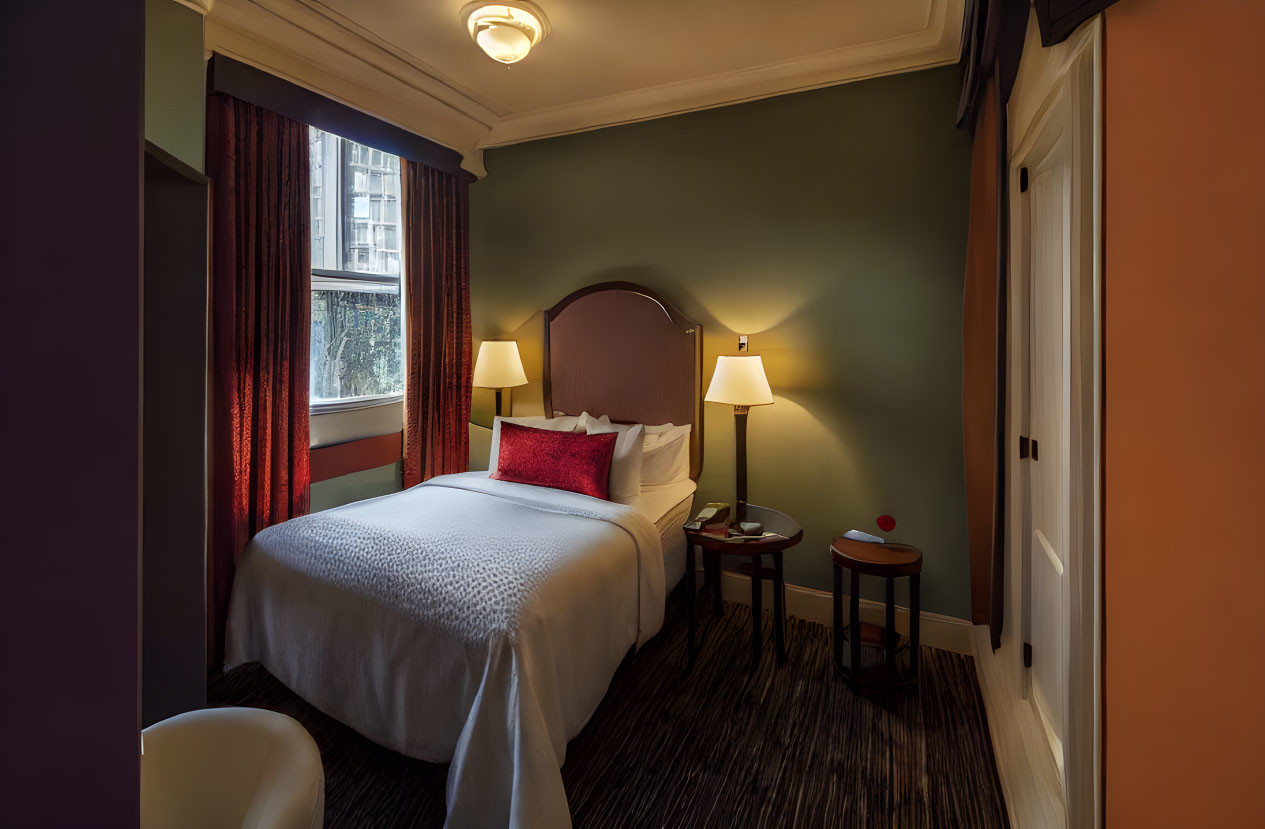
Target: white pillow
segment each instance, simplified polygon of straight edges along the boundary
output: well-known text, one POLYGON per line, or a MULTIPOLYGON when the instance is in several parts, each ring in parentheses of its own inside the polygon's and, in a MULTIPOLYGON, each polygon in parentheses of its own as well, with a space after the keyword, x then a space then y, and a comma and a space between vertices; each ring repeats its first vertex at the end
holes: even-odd
POLYGON ((647 449, 653 446, 660 446, 674 441, 682 437, 688 436, 692 428, 690 425, 678 426, 669 423, 660 425, 645 425, 647 449))
MULTIPOLYGON (((606 414, 596 418, 585 410, 578 418, 579 422, 576 431, 586 431, 589 424, 594 423, 608 428, 613 425, 606 414)), ((670 423, 658 425, 642 425, 648 441, 652 435, 659 435, 679 429, 689 430, 690 426, 677 427, 670 423)), ((623 424, 613 424, 618 426, 623 424)))
POLYGON ((498 416, 494 418, 489 456, 488 469, 489 473, 495 473, 498 468, 500 428, 502 422, 549 430, 568 432, 578 431, 577 426, 579 421, 579 417, 567 416, 548 418, 537 416, 503 417, 498 416))
POLYGON ((687 425, 678 427, 667 424, 661 427, 647 426, 643 450, 641 481, 643 487, 663 485, 677 483, 688 479, 690 468, 690 445, 689 438, 691 426, 687 425))
MULTIPOLYGON (((641 486, 656 486, 677 483, 688 479, 690 466, 690 446, 688 438, 692 427, 688 425, 676 426, 671 423, 656 425, 644 425, 643 455, 641 477, 641 486)), ((603 431, 619 430, 627 427, 611 423, 607 415, 597 418, 584 411, 579 417, 577 431, 586 431, 590 434, 601 433, 590 430, 591 425, 603 431)))
POLYGON ((585 426, 587 434, 592 435, 614 432, 618 433, 612 461, 609 482, 609 500, 624 504, 636 504, 640 497, 643 447, 645 435, 644 429, 640 424, 629 426, 611 423, 604 416, 601 421, 590 418, 585 426))

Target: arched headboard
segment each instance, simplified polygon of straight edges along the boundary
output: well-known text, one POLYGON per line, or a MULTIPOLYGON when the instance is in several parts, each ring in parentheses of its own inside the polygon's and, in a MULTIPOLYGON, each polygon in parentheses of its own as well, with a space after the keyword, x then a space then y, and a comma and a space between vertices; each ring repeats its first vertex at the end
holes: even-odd
POLYGON ((608 415, 612 421, 662 424, 691 425, 690 477, 696 480, 702 468, 702 327, 650 289, 630 282, 603 282, 575 291, 545 312, 543 392, 546 413, 608 415))

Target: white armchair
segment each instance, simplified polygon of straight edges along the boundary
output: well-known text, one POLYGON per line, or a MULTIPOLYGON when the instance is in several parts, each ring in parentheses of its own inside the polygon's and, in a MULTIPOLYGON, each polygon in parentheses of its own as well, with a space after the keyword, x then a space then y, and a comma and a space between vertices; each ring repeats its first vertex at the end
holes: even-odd
POLYGON ((251 708, 215 708, 187 712, 144 728, 141 773, 141 829, 213 829, 244 827, 251 829, 322 829, 324 813, 324 775, 318 747, 304 728, 292 718, 270 711, 251 708))

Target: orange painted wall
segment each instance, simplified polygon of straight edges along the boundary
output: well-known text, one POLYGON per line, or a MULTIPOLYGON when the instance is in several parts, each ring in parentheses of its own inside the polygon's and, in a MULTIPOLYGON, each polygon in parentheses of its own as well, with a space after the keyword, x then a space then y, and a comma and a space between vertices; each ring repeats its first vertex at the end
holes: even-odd
POLYGON ((1105 387, 1104 695, 1105 816, 1108 827, 1261 826, 1265 820, 1265 3, 1258 0, 1122 0, 1106 12, 1104 99, 1104 331, 1105 387))

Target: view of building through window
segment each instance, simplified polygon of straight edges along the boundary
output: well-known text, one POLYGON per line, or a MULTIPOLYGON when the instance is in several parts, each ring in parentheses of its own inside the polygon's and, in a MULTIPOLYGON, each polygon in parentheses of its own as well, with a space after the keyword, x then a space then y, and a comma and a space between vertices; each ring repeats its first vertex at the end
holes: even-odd
POLYGON ((400 158, 311 127, 310 132, 310 170, 312 258, 312 311, 310 397, 313 404, 403 394, 401 277, 402 264, 400 158))

